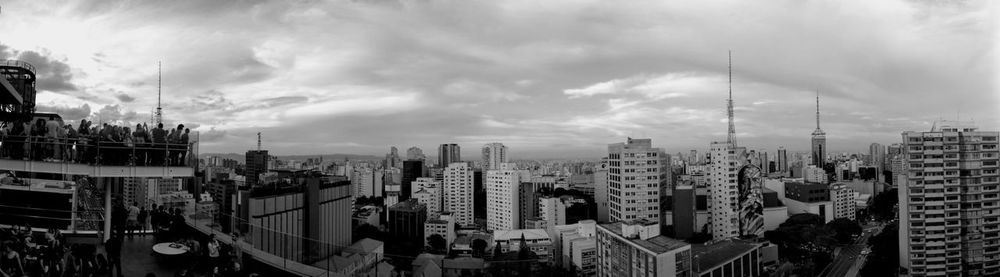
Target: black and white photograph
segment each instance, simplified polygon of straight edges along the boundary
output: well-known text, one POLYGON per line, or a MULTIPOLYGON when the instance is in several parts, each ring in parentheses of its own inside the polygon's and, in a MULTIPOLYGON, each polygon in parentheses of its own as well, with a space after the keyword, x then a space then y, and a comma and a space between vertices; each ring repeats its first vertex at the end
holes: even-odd
POLYGON ((549 0, 0 0, 0 277, 707 277, 1000 277, 1000 2, 987 0, 705 0, 549 0))

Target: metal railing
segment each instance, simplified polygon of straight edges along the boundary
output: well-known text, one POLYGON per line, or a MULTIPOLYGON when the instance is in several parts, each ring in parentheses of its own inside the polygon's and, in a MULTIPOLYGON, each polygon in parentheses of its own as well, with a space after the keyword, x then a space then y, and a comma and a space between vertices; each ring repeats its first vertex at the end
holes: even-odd
POLYGON ((33 136, 2 136, 0 140, 0 158, 5 159, 83 164, 113 166, 191 166, 196 164, 196 142, 184 144, 174 143, 145 143, 123 142, 85 138, 57 138, 33 136))
POLYGON ((4 66, 19 67, 24 68, 28 70, 33 74, 37 71, 35 71, 35 67, 29 63, 23 61, 17 60, 4 60, 0 61, 0 66, 4 66))

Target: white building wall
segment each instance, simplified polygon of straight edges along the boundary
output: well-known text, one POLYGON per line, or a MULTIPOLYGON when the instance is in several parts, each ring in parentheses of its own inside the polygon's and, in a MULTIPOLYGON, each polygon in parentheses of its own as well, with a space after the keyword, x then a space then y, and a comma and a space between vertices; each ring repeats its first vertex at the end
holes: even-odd
POLYGON ((473 209, 473 172, 467 163, 461 162, 452 163, 444 170, 444 201, 442 209, 444 211, 451 212, 455 219, 456 223, 462 226, 474 226, 473 209))
POLYGON ((520 179, 521 173, 515 169, 515 164, 509 163, 504 163, 499 165, 499 169, 487 171, 484 185, 486 189, 487 209, 487 229, 495 231, 498 230, 512 230, 518 227, 520 220, 520 206, 518 194, 520 185, 520 179))
POLYGON ((737 198, 737 173, 742 164, 740 157, 744 156, 745 148, 736 148, 725 142, 712 142, 709 154, 711 161, 708 173, 708 182, 710 191, 709 198, 709 208, 711 212, 711 228, 714 240, 724 240, 738 236, 737 212, 738 207, 737 198))

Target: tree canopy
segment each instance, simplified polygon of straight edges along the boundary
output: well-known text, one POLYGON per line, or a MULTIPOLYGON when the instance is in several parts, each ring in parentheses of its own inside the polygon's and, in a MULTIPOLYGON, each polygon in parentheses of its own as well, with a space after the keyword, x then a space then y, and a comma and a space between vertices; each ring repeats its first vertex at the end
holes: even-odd
POLYGON ((861 226, 855 221, 845 218, 838 218, 826 224, 831 230, 835 232, 835 237, 838 242, 842 244, 848 244, 854 241, 854 236, 861 234, 863 230, 861 226))

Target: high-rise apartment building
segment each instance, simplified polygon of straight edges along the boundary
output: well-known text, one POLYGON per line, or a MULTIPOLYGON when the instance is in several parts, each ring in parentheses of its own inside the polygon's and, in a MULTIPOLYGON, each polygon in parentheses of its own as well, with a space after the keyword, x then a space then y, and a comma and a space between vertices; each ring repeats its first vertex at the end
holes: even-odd
POLYGON ((499 169, 501 163, 507 163, 508 159, 507 154, 507 147, 500 143, 490 143, 483 146, 482 151, 484 162, 483 166, 484 170, 492 170, 499 169))
POLYGON ((722 240, 739 236, 737 216, 738 204, 737 196, 738 192, 737 175, 739 170, 745 163, 746 150, 742 147, 736 147, 732 144, 727 142, 713 142, 710 147, 708 175, 709 199, 711 228, 714 240, 722 240))
POLYGON ((502 163, 497 165, 498 169, 490 170, 486 171, 485 185, 487 194, 487 229, 495 231, 500 230, 509 230, 518 229, 520 225, 520 207, 518 194, 520 186, 520 181, 521 173, 515 169, 515 165, 511 163, 502 163))
POLYGON ((816 128, 812 134, 812 161, 811 159, 812 164, 820 168, 824 168, 827 148, 826 143, 825 133, 820 127, 819 97, 817 92, 816 101, 816 128))
POLYGON ((869 163, 867 164, 880 168, 884 168, 886 155, 886 147, 878 143, 872 143, 869 147, 869 163))
POLYGON ((666 155, 661 149, 652 147, 651 139, 636 139, 628 138, 627 142, 608 145, 608 199, 610 209, 609 216, 611 222, 641 219, 647 219, 657 222, 661 221, 661 196, 666 196, 665 192, 667 183, 666 169, 668 165, 664 159, 666 155))
POLYGON ((856 220, 856 203, 854 195, 855 191, 846 185, 844 184, 835 184, 830 186, 830 199, 834 207, 834 219, 839 218, 846 218, 852 220, 856 220))
POLYGON ((268 171, 268 159, 269 155, 267 150, 251 150, 246 152, 245 175, 246 185, 251 188, 256 187, 260 184, 260 175, 268 171))
POLYGON ((998 182, 998 139, 1000 131, 980 131, 970 122, 942 121, 926 133, 910 131, 902 133, 903 144, 901 148, 906 179, 898 183, 899 205, 899 244, 900 265, 911 276, 1000 276, 1000 186, 998 182))
POLYGON ((411 192, 413 191, 411 183, 418 178, 423 177, 424 171, 424 162, 422 159, 418 160, 414 160, 410 159, 402 162, 402 174, 400 182, 401 188, 401 200, 407 199, 411 197, 411 192))
POLYGON ((402 160, 399 155, 398 150, 395 146, 392 146, 389 153, 385 156, 384 167, 387 168, 402 168, 402 160))
POLYGON ((452 163, 461 162, 461 158, 460 149, 459 145, 455 144, 441 144, 438 149, 438 167, 449 167, 452 163))
POLYGON ((473 169, 466 163, 460 162, 456 162, 448 165, 443 173, 444 201, 442 209, 447 212, 451 212, 452 216, 455 218, 455 222, 462 226, 471 226, 474 224, 473 207, 474 202, 473 191, 473 169))

